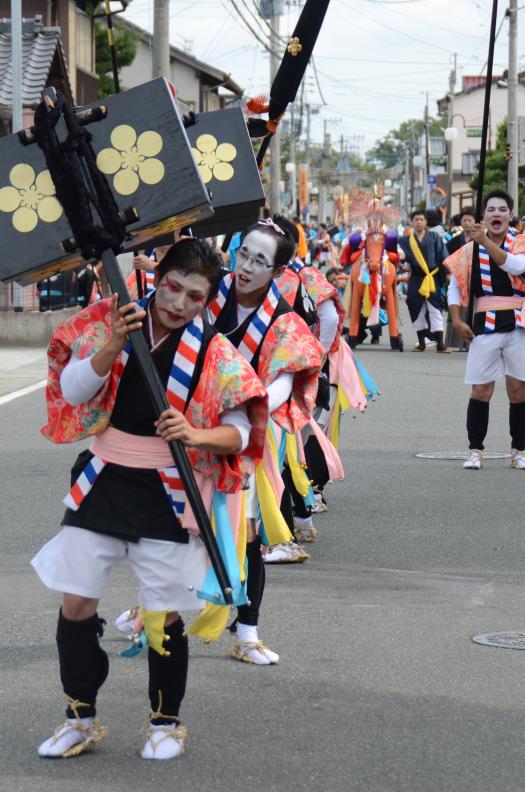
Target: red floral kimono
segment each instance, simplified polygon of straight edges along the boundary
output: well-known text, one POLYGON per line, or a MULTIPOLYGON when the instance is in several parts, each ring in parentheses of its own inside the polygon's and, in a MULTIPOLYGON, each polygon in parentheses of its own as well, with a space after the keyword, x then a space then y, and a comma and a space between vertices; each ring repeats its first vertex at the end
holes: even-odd
MULTIPOLYGON (((227 493, 239 490, 244 477, 253 470, 253 463, 261 457, 264 444, 267 415, 266 396, 264 388, 251 367, 225 338, 216 333, 209 342, 206 349, 201 376, 185 412, 186 418, 194 427, 207 429, 219 426, 221 413, 244 404, 252 427, 249 447, 240 454, 228 457, 188 448, 188 455, 193 467, 207 477, 212 478, 217 489, 227 493)), ((48 348, 48 383, 46 391, 48 422, 41 430, 43 435, 54 443, 69 443, 104 432, 110 420, 122 371, 122 365, 119 357, 100 390, 85 404, 71 405, 63 399, 60 383, 60 375, 74 353, 79 358, 90 357, 109 340, 111 333, 111 300, 103 300, 90 306, 56 328, 48 348)))
MULTIPOLYGON (((333 353, 337 350, 343 327, 345 312, 336 288, 329 283, 324 275, 317 268, 304 266, 297 272, 289 265, 276 280, 280 293, 293 309, 300 283, 302 283, 308 295, 311 299, 316 309, 327 300, 333 300, 339 317, 339 322, 337 332, 329 352, 333 353)), ((314 333, 319 338, 320 325, 318 318, 314 333)))

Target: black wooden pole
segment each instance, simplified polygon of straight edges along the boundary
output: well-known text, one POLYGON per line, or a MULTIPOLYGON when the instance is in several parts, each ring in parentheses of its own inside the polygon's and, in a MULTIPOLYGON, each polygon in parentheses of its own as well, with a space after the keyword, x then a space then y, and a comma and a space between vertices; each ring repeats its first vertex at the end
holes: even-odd
MULTIPOLYGON (((485 171, 485 165, 489 131, 490 115, 490 103, 492 80, 498 4, 498 0, 493 0, 487 66, 484 101, 481 144, 480 153, 476 202, 476 223, 482 222, 482 207, 485 171)), ((479 260, 479 245, 474 243, 469 292, 469 303, 467 317, 467 324, 472 327, 474 307, 474 263, 479 260)))
MULTIPOLYGON (((194 475, 183 445, 180 441, 171 441, 168 446, 184 486, 186 496, 194 514, 211 563, 216 575, 226 603, 232 604, 232 588, 210 521, 195 480, 194 475)), ((162 383, 160 379, 145 338, 141 330, 130 332, 129 336, 138 364, 156 411, 159 415, 170 406, 162 383)), ((118 293, 120 305, 128 304, 131 300, 123 277, 120 271, 115 255, 111 249, 106 249, 101 256, 103 266, 113 293, 118 293)))

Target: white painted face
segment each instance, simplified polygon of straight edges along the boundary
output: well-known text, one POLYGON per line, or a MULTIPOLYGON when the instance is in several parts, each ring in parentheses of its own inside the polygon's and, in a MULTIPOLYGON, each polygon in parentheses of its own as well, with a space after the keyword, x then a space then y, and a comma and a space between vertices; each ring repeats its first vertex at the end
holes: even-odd
POLYGON ((268 286, 276 274, 273 268, 278 241, 268 234, 254 228, 243 240, 241 247, 237 250, 236 257, 235 280, 237 293, 248 294, 268 286))
POLYGON ((498 235, 506 232, 508 228, 511 218, 511 212, 505 200, 501 198, 494 197, 489 199, 484 214, 484 220, 489 232, 498 235))
POLYGON ((175 330, 185 325, 202 312, 207 302, 210 290, 210 283, 206 277, 195 273, 186 275, 177 270, 170 270, 158 283, 155 295, 155 304, 160 323, 170 331, 175 330))

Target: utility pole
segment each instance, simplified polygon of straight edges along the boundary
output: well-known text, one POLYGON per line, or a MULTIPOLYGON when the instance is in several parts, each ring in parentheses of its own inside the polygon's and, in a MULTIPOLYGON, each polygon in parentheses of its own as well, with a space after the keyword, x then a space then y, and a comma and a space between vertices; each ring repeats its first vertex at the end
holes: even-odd
MULTIPOLYGON (((270 148, 270 203, 272 214, 278 213, 280 209, 281 150, 280 130, 278 126, 275 134, 271 137, 270 148)), ((279 34, 280 18, 278 13, 279 9, 276 0, 271 0, 271 9, 272 13, 270 21, 271 28, 270 47, 271 45, 270 60, 270 83, 272 85, 278 70, 280 61, 278 52, 280 48, 279 34)))
POLYGON ((425 132, 425 201, 425 205, 427 209, 430 207, 430 191, 429 186, 430 164, 429 134, 429 122, 428 91, 426 94, 426 99, 424 120, 425 132))
POLYGON ((325 222, 326 208, 327 186, 325 182, 325 178, 324 167, 328 158, 329 148, 329 138, 327 128, 328 120, 324 118, 323 127, 323 151, 322 162, 323 164, 320 170, 319 191, 318 214, 318 222, 325 222))
MULTIPOLYGON (((446 214, 447 222, 450 222, 452 211, 453 174, 453 139, 447 140, 447 181, 446 214)), ((449 90, 448 118, 447 125, 449 129, 453 126, 454 106, 454 98, 456 79, 457 55, 455 52, 454 57, 454 66, 450 73, 449 90)))
POLYGON ((11 0, 11 46, 12 68, 12 133, 22 130, 22 15, 21 0, 11 0))
POLYGON ((514 201, 515 210, 518 210, 518 176, 519 154, 517 99, 518 78, 517 71, 518 60, 517 47, 518 9, 516 0, 509 0, 509 7, 506 13, 509 19, 509 53, 508 76, 508 121, 507 140, 510 145, 510 158, 508 162, 508 191, 514 201))
POLYGON ((290 172, 291 200, 291 209, 293 214, 298 213, 297 206, 297 177, 296 154, 296 122, 295 103, 291 103, 290 128, 290 162, 293 168, 290 172))
POLYGON ((169 30, 169 0, 154 0, 154 21, 153 44, 153 62, 152 75, 153 79, 160 77, 170 78, 170 53, 169 30))

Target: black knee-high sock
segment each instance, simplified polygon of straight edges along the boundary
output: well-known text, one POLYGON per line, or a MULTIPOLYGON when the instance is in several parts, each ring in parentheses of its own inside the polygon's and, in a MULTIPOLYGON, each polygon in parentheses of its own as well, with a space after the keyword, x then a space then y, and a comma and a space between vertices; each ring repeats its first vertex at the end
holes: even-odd
POLYGON ((257 626, 259 613, 264 591, 265 579, 265 568, 260 549, 261 547, 261 541, 258 536, 254 541, 247 543, 247 595, 250 605, 246 605, 238 607, 238 614, 237 621, 247 625, 257 626))
MULTIPOLYGON (((56 638, 58 649, 60 668, 60 675, 64 691, 71 699, 77 700, 88 706, 77 707, 78 715, 83 718, 96 715, 95 703, 98 691, 106 679, 109 668, 108 656, 99 644, 99 638, 102 634, 102 623, 97 614, 85 620, 73 621, 65 618, 60 610, 56 638)), ((67 707, 66 716, 72 718, 76 716, 73 708, 67 707)))
POLYGON ((467 430, 469 442, 469 448, 483 450, 484 448, 484 441, 488 429, 489 415, 489 403, 471 398, 468 405, 467 412, 467 430))
POLYGON ((525 402, 509 404, 509 424, 512 446, 513 449, 520 450, 525 450, 525 402))
POLYGON ((164 648, 170 652, 169 656, 159 654, 149 646, 148 653, 149 679, 149 695, 152 713, 162 713, 150 720, 154 724, 173 723, 174 718, 178 718, 180 705, 185 694, 188 670, 188 639, 184 632, 184 623, 180 618, 163 630, 171 639, 165 642, 164 648))

